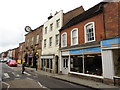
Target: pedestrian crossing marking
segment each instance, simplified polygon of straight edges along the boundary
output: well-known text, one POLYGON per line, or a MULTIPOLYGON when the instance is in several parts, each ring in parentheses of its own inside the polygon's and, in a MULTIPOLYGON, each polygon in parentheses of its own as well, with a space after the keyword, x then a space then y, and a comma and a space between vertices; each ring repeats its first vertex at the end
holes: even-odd
POLYGON ((21 75, 17 74, 16 77, 19 77, 21 75))
POLYGON ((30 76, 32 75, 26 72, 23 72, 29 76, 30 76))
POLYGON ((7 74, 9 73, 4 73, 4 77, 5 76, 4 78, 10 78, 11 77, 7 74))

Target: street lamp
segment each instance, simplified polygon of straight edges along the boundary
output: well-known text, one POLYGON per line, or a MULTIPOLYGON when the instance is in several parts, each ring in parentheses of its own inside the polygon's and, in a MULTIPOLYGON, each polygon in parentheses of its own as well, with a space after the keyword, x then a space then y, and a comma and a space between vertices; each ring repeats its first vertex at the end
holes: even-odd
POLYGON ((26 26, 25 29, 26 32, 30 32, 33 31, 30 26, 26 26))

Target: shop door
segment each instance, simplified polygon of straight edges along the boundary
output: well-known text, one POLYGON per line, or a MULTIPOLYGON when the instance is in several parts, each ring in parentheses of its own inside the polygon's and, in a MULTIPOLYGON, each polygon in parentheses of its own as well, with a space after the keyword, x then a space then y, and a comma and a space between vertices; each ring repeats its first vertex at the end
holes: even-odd
POLYGON ((63 69, 62 73, 64 74, 68 74, 69 69, 68 68, 68 58, 64 58, 62 59, 63 61, 63 69))

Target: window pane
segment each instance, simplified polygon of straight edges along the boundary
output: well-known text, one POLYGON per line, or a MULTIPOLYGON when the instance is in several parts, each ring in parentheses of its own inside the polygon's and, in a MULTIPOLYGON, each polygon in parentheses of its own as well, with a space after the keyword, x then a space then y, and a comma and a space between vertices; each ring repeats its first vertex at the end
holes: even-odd
POLYGON ((95 54, 91 55, 85 55, 84 59, 85 63, 85 72, 86 74, 99 75, 101 76, 102 74, 102 61, 101 56, 102 55, 98 54, 93 55, 95 54))
POLYGON ((87 41, 91 41, 95 39, 94 37, 93 24, 92 22, 90 25, 89 23, 86 27, 86 39, 87 41))
POLYGON ((71 56, 71 60, 70 63, 71 65, 70 70, 74 72, 84 73, 83 72, 83 63, 82 56, 71 56))
POLYGON ((66 46, 66 42, 67 44, 66 39, 67 39, 66 34, 63 34, 62 37, 62 45, 63 47, 66 46))

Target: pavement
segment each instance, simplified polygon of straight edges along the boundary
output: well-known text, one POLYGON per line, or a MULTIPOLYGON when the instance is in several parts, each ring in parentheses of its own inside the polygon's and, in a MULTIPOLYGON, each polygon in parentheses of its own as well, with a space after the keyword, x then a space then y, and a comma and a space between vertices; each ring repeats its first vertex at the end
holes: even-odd
POLYGON ((40 70, 37 70, 37 72, 35 68, 32 68, 26 67, 26 70, 28 70, 32 72, 34 72, 38 74, 50 76, 50 77, 58 79, 72 83, 85 86, 88 87, 98 89, 120 89, 120 87, 111 85, 108 85, 103 83, 90 80, 84 79, 77 77, 70 76, 70 75, 56 74, 51 73, 40 70))

